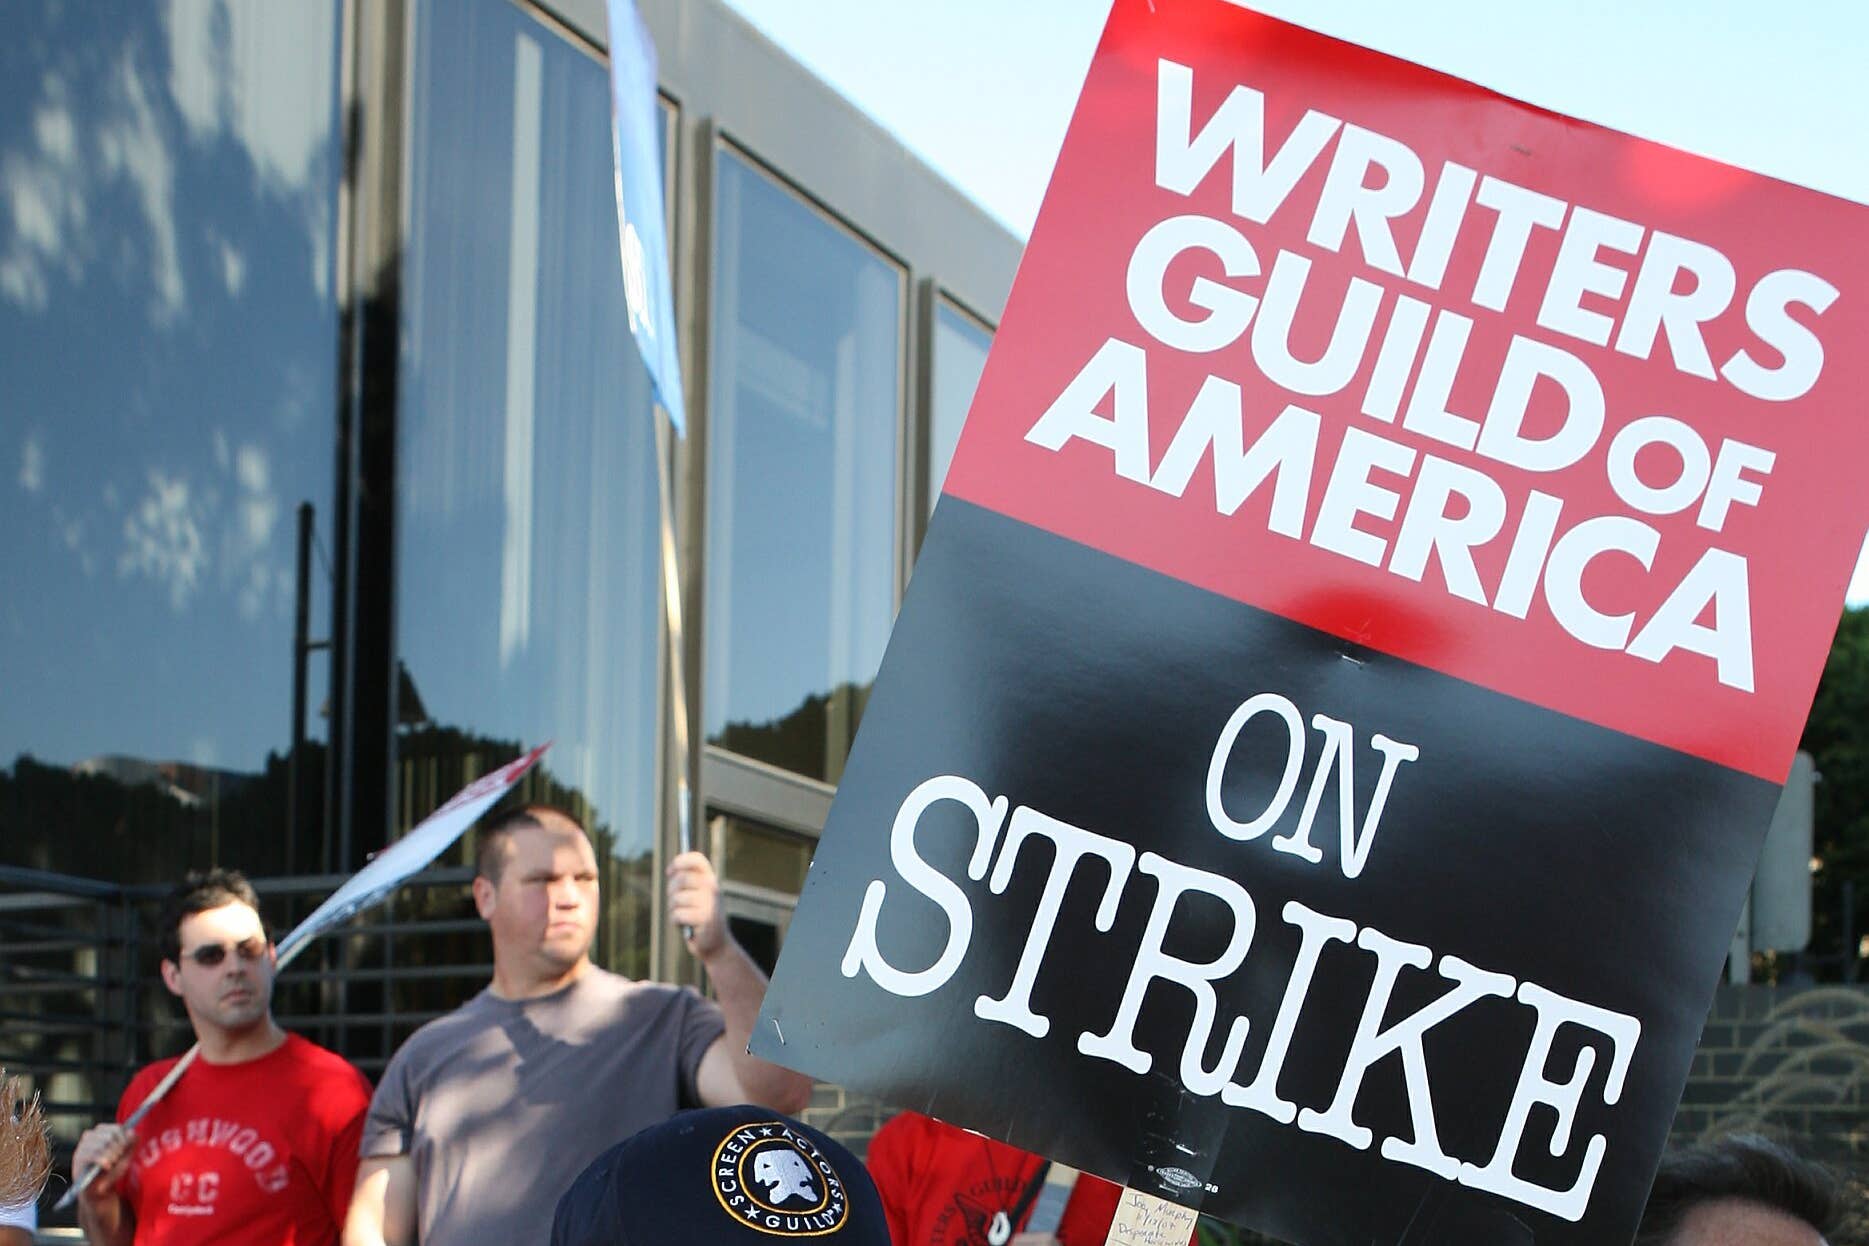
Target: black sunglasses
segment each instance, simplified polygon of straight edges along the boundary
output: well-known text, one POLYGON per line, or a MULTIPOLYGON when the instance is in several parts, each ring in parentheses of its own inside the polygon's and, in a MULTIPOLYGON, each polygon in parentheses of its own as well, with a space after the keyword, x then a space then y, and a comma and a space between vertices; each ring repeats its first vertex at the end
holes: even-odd
MULTIPOLYGON (((185 958, 190 959, 203 968, 213 968, 222 964, 229 953, 229 945, 214 943, 202 945, 182 954, 185 958)), ((230 947, 244 963, 258 961, 265 953, 268 943, 264 936, 253 936, 230 947)))

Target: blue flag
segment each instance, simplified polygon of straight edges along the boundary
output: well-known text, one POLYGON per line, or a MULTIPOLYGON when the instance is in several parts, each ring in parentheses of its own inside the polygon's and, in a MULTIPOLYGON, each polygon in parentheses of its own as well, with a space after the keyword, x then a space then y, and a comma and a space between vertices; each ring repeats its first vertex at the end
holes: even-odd
POLYGON ((658 398, 678 435, 685 432, 685 407, 674 322, 667 228, 664 215, 663 161, 658 140, 659 126, 655 48, 632 0, 607 0, 613 117, 613 145, 621 259, 630 330, 649 373, 658 398))

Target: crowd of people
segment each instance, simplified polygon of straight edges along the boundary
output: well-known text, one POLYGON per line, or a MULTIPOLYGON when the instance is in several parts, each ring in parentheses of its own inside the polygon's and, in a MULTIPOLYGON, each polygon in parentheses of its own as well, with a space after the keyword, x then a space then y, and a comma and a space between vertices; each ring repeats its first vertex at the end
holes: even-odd
MULTIPOLYGON (((776 1236, 822 1238, 827 1246, 1098 1246, 1105 1240, 1121 1191, 1086 1174, 1061 1185, 1041 1158, 909 1112, 895 1117, 871 1140, 867 1167, 832 1139, 796 1120, 812 1092, 809 1080, 746 1051, 767 980, 726 928, 714 869, 702 853, 682 853, 667 868, 668 915, 706 971, 716 995, 620 977, 590 962, 598 909, 598 865, 587 833, 563 811, 532 805, 495 814, 477 831, 473 900, 492 937, 493 975, 486 988, 452 1012, 423 1026, 396 1052, 375 1089, 343 1058, 279 1027, 271 1012, 275 952, 251 885, 230 870, 193 875, 174 890, 159 919, 162 983, 184 1008, 200 1049, 197 1061, 132 1129, 126 1122, 174 1068, 173 1058, 141 1069, 122 1096, 116 1121, 90 1127, 76 1145, 72 1177, 98 1169, 78 1198, 79 1224, 93 1246, 179 1246, 215 1242, 359 1246, 762 1242, 776 1236)), ((1667 1158, 1652 1192, 1637 1246, 1830 1246, 1840 1216, 1837 1188, 1823 1169, 1762 1138, 1738 1137, 1667 1158)), ((43 1126, 1 1089, 0 1246, 31 1242, 32 1201, 18 1196, 42 1182, 43 1126)))

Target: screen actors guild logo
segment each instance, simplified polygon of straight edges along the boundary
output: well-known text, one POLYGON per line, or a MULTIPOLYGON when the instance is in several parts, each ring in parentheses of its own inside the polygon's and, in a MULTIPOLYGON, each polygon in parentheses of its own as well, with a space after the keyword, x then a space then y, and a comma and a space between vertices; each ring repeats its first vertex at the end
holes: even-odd
POLYGON ((754 1158, 753 1179, 767 1187, 767 1201, 781 1205, 794 1197, 810 1201, 816 1198, 809 1165, 798 1152, 788 1149, 782 1150, 774 1148, 762 1151, 754 1158))
POLYGON ((723 1139, 715 1151, 711 1175, 716 1195, 722 1208, 741 1222, 765 1233, 786 1237, 814 1237, 837 1231, 848 1219, 849 1205, 844 1183, 828 1159, 811 1140, 782 1121, 773 1121, 740 1126, 723 1139))

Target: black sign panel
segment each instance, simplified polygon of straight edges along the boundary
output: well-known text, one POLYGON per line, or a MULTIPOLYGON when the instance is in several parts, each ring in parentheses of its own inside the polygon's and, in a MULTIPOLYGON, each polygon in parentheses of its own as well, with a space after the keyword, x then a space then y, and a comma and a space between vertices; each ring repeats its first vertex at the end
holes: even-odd
POLYGON ((1309 1246, 1401 1242, 1437 1223, 1523 1224, 1541 1242, 1601 1242, 1636 1217, 1697 1038, 1730 925, 1777 786, 1406 664, 948 498, 923 554, 755 1035, 757 1054, 1309 1246), (1244 721, 1219 765, 1221 806, 1238 823, 1260 815, 1288 785, 1280 816, 1249 841, 1216 830, 1205 796, 1222 734, 1255 697, 1283 697, 1303 718, 1299 749, 1277 707, 1244 721), (1419 751, 1392 772, 1379 820, 1363 829, 1384 768, 1376 733, 1419 751), (1349 774, 1359 877, 1345 877, 1339 783, 1349 774), (1318 782, 1327 738, 1314 717, 1349 725, 1349 770, 1340 754, 1318 782), (1295 832, 1315 791, 1309 842, 1319 860, 1273 846, 1295 832), (990 801, 988 837, 962 798, 973 789, 990 801), (861 954, 872 954, 909 983, 880 984, 861 954), (1331 1188, 1354 1198, 1293 1197, 1293 1191, 1331 1188))

